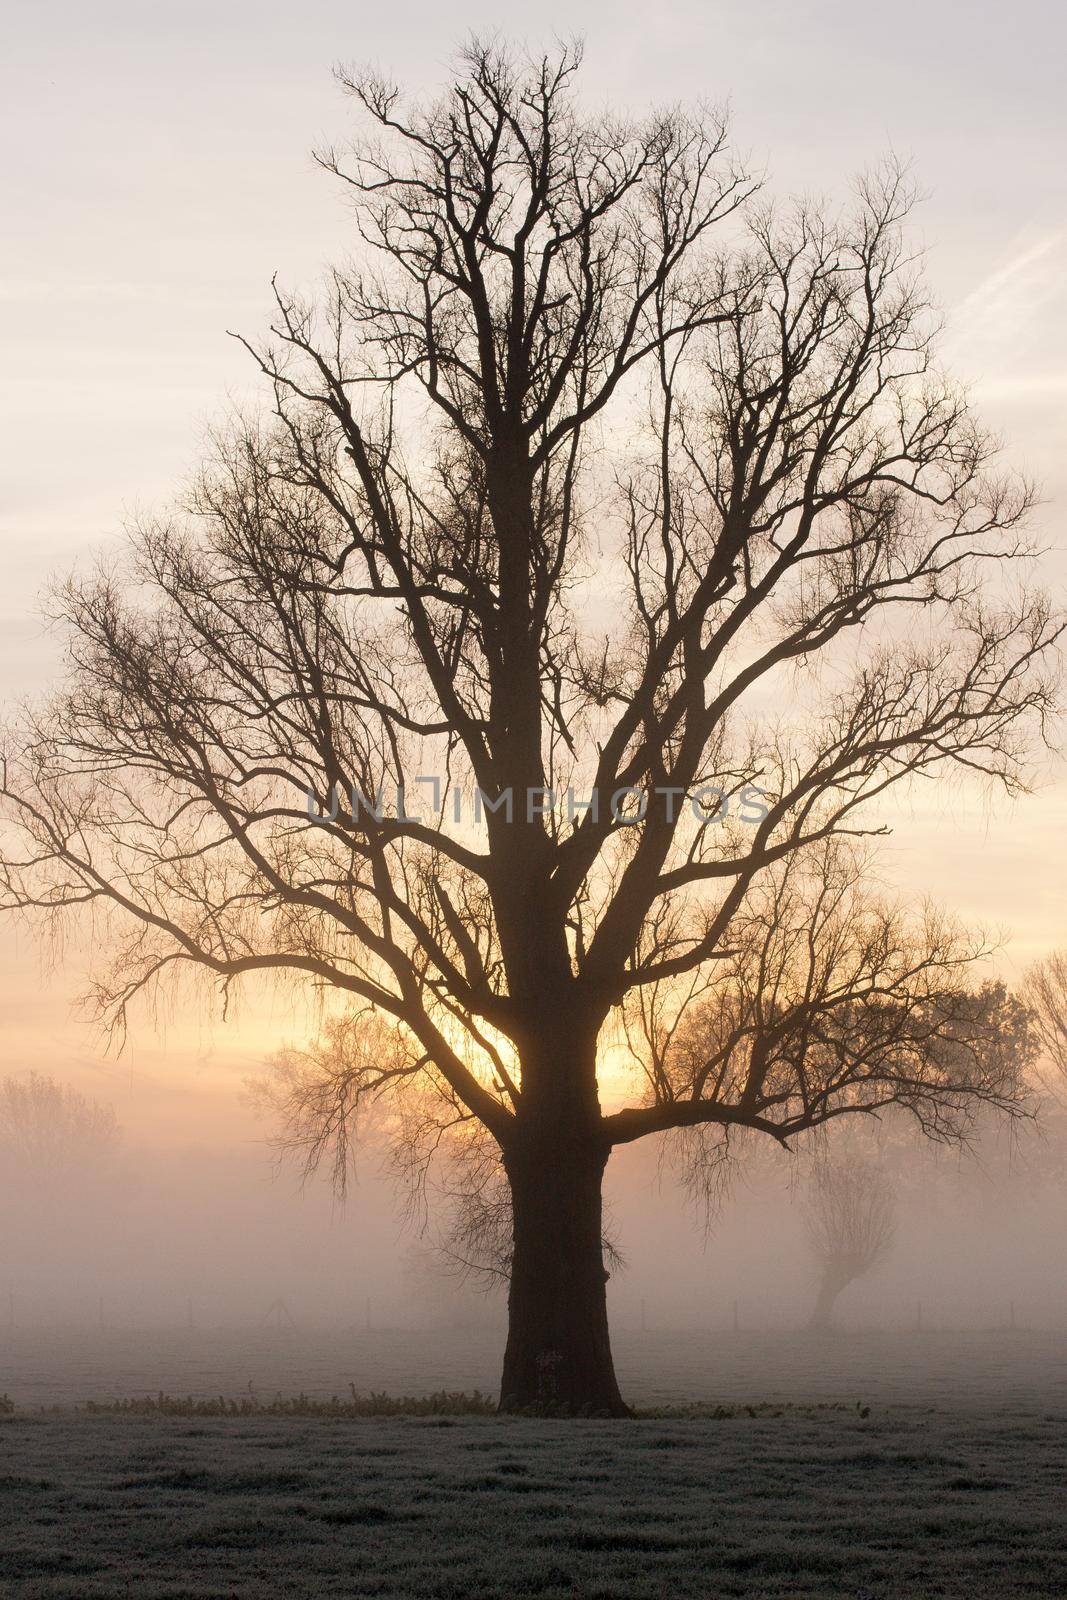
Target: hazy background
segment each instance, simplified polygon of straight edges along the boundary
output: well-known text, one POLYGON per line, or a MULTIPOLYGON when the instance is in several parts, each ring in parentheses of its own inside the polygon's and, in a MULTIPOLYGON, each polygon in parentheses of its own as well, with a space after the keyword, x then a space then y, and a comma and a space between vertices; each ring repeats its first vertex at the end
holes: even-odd
MULTIPOLYGON (((435 1233, 408 1222, 379 1150, 361 1152, 357 1187, 343 1210, 320 1179, 302 1188, 293 1169, 276 1169, 267 1151, 236 1138, 224 1149, 126 1136, 106 1161, 37 1176, 0 1164, 0 1393, 4 1388, 6 1335, 36 1330, 271 1329, 311 1336, 323 1329, 497 1331, 502 1348, 503 1296, 458 1282, 429 1250, 435 1233)), ((834 1345, 851 1334, 1004 1330, 1067 1331, 1067 1142, 1062 1117, 1045 1136, 990 1137, 972 1157, 900 1146, 885 1157, 895 1190, 898 1235, 886 1263, 844 1291, 837 1306, 838 1339, 825 1342, 830 1366, 840 1356, 834 1345)), ((618 1151, 609 1168, 607 1229, 625 1259, 608 1284, 613 1325, 620 1330, 782 1333, 805 1330, 813 1308, 817 1274, 802 1222, 807 1166, 767 1157, 742 1170, 708 1230, 654 1141, 618 1151)), ((296 1367, 288 1385, 305 1381, 296 1367)))
MULTIPOLYGON (((315 3, 60 4, 10 3, 0 45, 0 124, 3 130, 0 694, 35 695, 47 685, 57 652, 35 609, 50 578, 119 535, 125 513, 164 501, 195 464, 200 433, 227 398, 250 392, 249 362, 225 329, 255 333, 267 319, 270 274, 307 287, 351 239, 342 196, 310 163, 310 146, 345 133, 350 112, 329 77, 335 60, 372 60, 417 90, 442 82, 453 45, 468 28, 492 22, 535 46, 578 30, 587 38, 586 97, 639 111, 651 101, 730 98, 737 141, 777 190, 842 196, 850 174, 890 146, 912 157, 928 198, 918 217, 933 289, 949 320, 947 351, 1017 463, 1043 482, 1050 579, 1062 586, 1067 396, 1067 169, 1060 79, 1066 31, 1062 6, 773 4, 676 4, 658 16, 642 5, 545 4, 536 9, 315 3)), ((228 1025, 193 1013, 136 1022, 125 1056, 111 1058, 70 1014, 81 951, 50 972, 30 934, 0 927, 0 1073, 40 1069, 116 1106, 125 1136, 111 1172, 74 1196, 8 1198, 0 1250, 0 1320, 119 1324, 256 1323, 279 1294, 303 1323, 363 1327, 368 1310, 380 1326, 472 1317, 471 1306, 412 1282, 398 1206, 371 1161, 343 1218, 320 1186, 300 1196, 292 1173, 276 1178, 240 1086, 268 1052, 309 1026, 298 999, 255 995, 228 1025)), ((630 1268, 610 1289, 619 1323, 665 1326, 730 1326, 734 1307, 754 1326, 792 1326, 807 1314, 811 1276, 783 1175, 737 1193, 709 1247, 649 1148, 617 1157, 610 1177, 617 1233, 630 1268)), ((1067 1325, 1063 1184, 1025 1185, 999 1170, 917 1193, 904 1205, 900 1248, 878 1277, 853 1289, 843 1312, 856 1323, 907 1326, 922 1298, 928 1320, 995 1327, 1012 1300, 1034 1325, 1067 1325)), ((1067 783, 1055 776, 1037 797, 1012 806, 948 788, 928 792, 900 818, 885 870, 905 891, 927 893, 1007 934, 1006 972, 1067 939, 1067 783)))

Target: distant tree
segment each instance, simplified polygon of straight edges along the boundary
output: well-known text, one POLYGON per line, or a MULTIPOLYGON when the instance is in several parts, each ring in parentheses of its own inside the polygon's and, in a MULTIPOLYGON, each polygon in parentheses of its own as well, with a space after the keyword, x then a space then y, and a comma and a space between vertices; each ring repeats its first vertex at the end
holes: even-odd
POLYGON ((820 1271, 816 1301, 811 1320, 811 1327, 822 1332, 830 1328, 837 1299, 846 1287, 881 1264, 890 1252, 895 1234, 895 1204, 891 1182, 880 1166, 854 1157, 839 1161, 820 1161, 810 1182, 804 1210, 808 1238, 820 1271))
POLYGON ((974 984, 972 969, 988 951, 983 939, 928 906, 917 912, 872 891, 865 859, 837 838, 783 860, 765 873, 732 923, 733 946, 679 998, 674 988, 661 997, 654 985, 637 992, 630 1009, 631 1049, 647 1080, 649 1101, 669 1104, 686 1179, 698 1198, 711 1205, 729 1176, 732 1145, 755 1135, 770 1133, 781 1142, 791 1134, 861 1116, 870 1121, 895 1111, 898 1144, 911 1130, 936 1143, 964 1144, 976 1137, 985 1117, 1007 1110, 1013 1118, 1032 1114, 1027 1073, 1036 1052, 1027 1009, 998 979, 974 984), (699 1110, 710 1103, 722 1107, 719 1125, 704 1122, 699 1110))
POLYGON ((1026 976, 1021 997, 1031 1010, 1034 1030, 1040 1048, 1048 1060, 1063 1077, 1067 1078, 1067 950, 1058 950, 1032 966, 1026 976))
POLYGON ((120 1133, 114 1108, 95 1101, 45 1075, 32 1071, 22 1075, 10 1075, 0 1081, 0 1163, 19 1172, 50 1177, 95 1167, 115 1151, 120 1133))
POLYGON ((227 988, 249 974, 300 975, 395 1029, 384 1063, 354 1068, 344 1105, 418 1077, 444 1124, 477 1119, 497 1146, 512 1205, 512 1250, 501 1404, 625 1412, 610 1356, 602 1218, 603 1171, 617 1144, 676 1129, 743 1127, 781 1140, 887 1098, 947 1132, 975 1093, 1010 1109, 1015 1084, 927 1062, 921 1040, 939 1006, 951 1016, 966 942, 942 936, 890 954, 894 1018, 920 1019, 908 1047, 880 1049, 877 984, 856 1002, 875 1037, 852 1052, 847 1028, 745 1046, 751 1066, 666 1073, 644 1102, 605 1115, 598 1095, 599 1044, 636 990, 698 987, 740 946, 766 876, 834 836, 880 831, 871 810, 895 784, 949 770, 1021 789, 1029 746, 1055 704, 1047 664, 1061 624, 1016 575, 1030 490, 994 467, 994 445, 936 361, 936 328, 905 231, 913 190, 892 162, 865 176, 840 215, 810 203, 771 208, 732 152, 722 115, 671 109, 634 121, 584 111, 575 96, 576 52, 529 60, 474 43, 439 101, 414 106, 372 72, 344 76, 364 124, 354 147, 321 158, 354 201, 358 258, 329 277, 320 310, 279 289, 272 333, 249 348, 267 380, 274 416, 233 427, 180 515, 140 525, 127 563, 69 583, 57 603, 70 637, 70 682, 49 707, 30 714, 8 753, 1 904, 58 916, 91 907, 98 936, 116 934, 96 998, 119 1029, 135 996, 193 968, 227 988))

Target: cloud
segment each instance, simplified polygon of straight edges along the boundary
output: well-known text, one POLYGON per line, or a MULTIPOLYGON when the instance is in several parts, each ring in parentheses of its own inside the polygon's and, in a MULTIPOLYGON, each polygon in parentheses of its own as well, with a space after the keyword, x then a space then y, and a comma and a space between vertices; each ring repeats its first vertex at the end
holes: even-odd
POLYGON ((1033 336, 1040 334, 1042 348, 1046 348, 1049 320, 1054 323, 1058 344, 1067 332, 1062 303, 1062 286, 1067 270, 1067 230, 1060 230, 1017 247, 1013 255, 978 284, 959 304, 950 318, 952 344, 971 357, 979 349, 985 359, 996 355, 1013 364, 1020 353, 1020 341, 1028 347, 1033 336))

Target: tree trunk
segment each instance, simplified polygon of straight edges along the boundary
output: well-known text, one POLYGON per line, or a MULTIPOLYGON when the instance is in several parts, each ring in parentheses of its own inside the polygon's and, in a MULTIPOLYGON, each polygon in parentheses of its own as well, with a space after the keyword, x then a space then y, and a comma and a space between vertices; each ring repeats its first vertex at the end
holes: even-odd
POLYGON ((831 1262, 824 1268, 820 1282, 816 1302, 810 1322, 812 1331, 827 1332, 833 1327, 833 1310, 839 1295, 852 1279, 854 1275, 831 1262))
POLYGON ((590 1142, 580 1143, 561 1138, 528 1140, 504 1158, 511 1187, 514 1235, 509 1300, 509 1329, 501 1383, 501 1410, 529 1408, 545 1413, 629 1415, 616 1382, 609 1339, 602 1237, 602 1180, 607 1155, 590 1142))

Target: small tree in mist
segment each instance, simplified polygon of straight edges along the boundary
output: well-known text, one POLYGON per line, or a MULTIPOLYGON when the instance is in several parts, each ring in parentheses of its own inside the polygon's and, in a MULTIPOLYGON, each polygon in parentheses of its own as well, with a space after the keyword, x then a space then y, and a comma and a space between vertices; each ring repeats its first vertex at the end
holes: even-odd
POLYGON ((932 1134, 954 1137, 974 1100, 1013 1110, 1019 1082, 967 1044, 963 973, 976 945, 934 918, 872 915, 873 944, 851 950, 859 991, 835 990, 834 1026, 785 1029, 744 953, 783 874, 799 894, 805 858, 829 840, 880 831, 870 809, 898 783, 949 771, 1021 790, 1028 746, 1054 704, 1046 664, 1060 624, 1015 575, 1030 491, 994 468, 994 446, 936 360, 936 330, 905 233, 912 189, 892 162, 861 178, 846 209, 767 204, 735 155, 721 114, 671 110, 635 120, 585 113, 575 95, 576 51, 531 60, 472 44, 443 97, 420 107, 373 73, 343 76, 364 122, 355 146, 321 158, 353 200, 359 259, 331 275, 318 308, 280 290, 271 335, 249 348, 266 378, 274 415, 233 425, 181 514, 137 527, 127 563, 69 583, 56 602, 70 639, 70 684, 12 740, 3 788, 10 814, 0 902, 57 917, 89 907, 115 958, 94 991, 103 1014, 120 1030, 134 997, 191 968, 228 987, 250 974, 297 975, 346 997, 375 1046, 356 1044, 340 1102, 305 1100, 326 1141, 365 1096, 419 1081, 419 1117, 483 1127, 509 1187, 512 1245, 502 1403, 621 1412, 606 1313, 601 1184, 613 1148, 645 1135, 745 1128, 779 1139, 888 1102, 908 1107, 932 1134), (669 1051, 647 1065, 644 1097, 607 1115, 598 1096, 599 1047, 642 993, 654 996, 660 1034, 697 1003, 713 1022, 714 1048, 669 1051), (456 786, 478 805, 454 812, 456 786))
POLYGON ((10 1075, 0 1081, 0 1165, 21 1177, 34 1176, 53 1180, 65 1174, 85 1172, 99 1167, 115 1153, 119 1138, 119 1126, 113 1107, 101 1104, 43 1074, 33 1071, 20 1075, 10 1075))
POLYGON ((895 1236, 895 1203, 890 1179, 878 1165, 854 1157, 843 1160, 820 1162, 810 1181, 804 1208, 804 1218, 810 1246, 820 1269, 817 1294, 810 1327, 823 1332, 832 1326, 833 1312, 839 1296, 851 1283, 875 1270, 889 1255, 895 1236))
POLYGON ((1067 951, 1059 950, 1030 967, 1023 986, 1022 999, 1030 1008, 1034 1031, 1040 1050, 1062 1078, 1067 1081, 1067 951))

